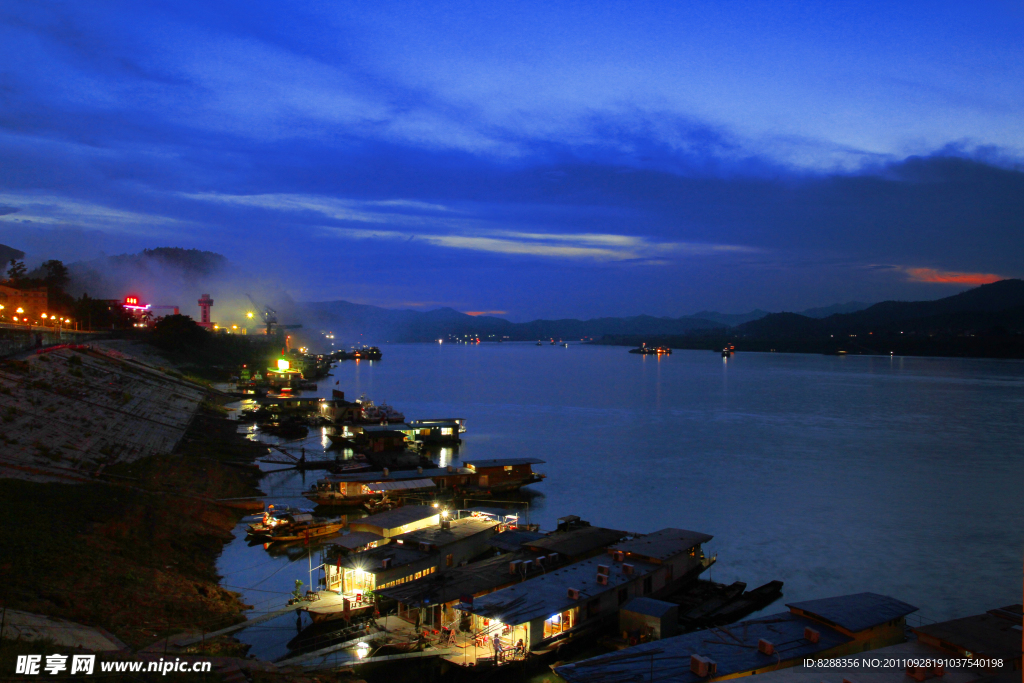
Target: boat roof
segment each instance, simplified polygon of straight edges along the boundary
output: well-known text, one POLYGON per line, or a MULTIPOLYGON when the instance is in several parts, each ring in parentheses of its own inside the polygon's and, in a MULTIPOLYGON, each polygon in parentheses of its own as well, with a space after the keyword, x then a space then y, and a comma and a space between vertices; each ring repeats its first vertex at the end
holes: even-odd
POLYGON ((286 397, 266 398, 259 398, 255 401, 261 405, 279 405, 293 403, 317 403, 325 399, 314 397, 287 396, 286 397))
POLYGON ((375 526, 386 529, 393 529, 439 515, 439 510, 431 506, 421 505, 406 505, 397 508, 372 515, 350 522, 350 524, 375 526))
POLYGON ((430 479, 409 479, 411 480, 374 482, 364 485, 372 492, 377 493, 386 491, 436 488, 435 482, 430 479))
POLYGON ((463 418, 425 418, 410 421, 408 424, 418 426, 443 426, 460 423, 466 420, 463 418))
POLYGON ((471 596, 492 591, 522 580, 509 572, 509 562, 516 560, 533 559, 537 555, 532 553, 518 553, 514 555, 502 555, 489 558, 462 566, 449 569, 442 573, 430 574, 423 578, 377 591, 385 596, 406 604, 418 604, 435 605, 460 600, 465 596, 471 596))
POLYGON ((358 568, 370 573, 377 573, 385 570, 382 566, 382 559, 392 558, 392 568, 414 562, 427 557, 430 553, 420 550, 419 542, 433 543, 441 553, 445 546, 483 532, 495 525, 475 519, 454 520, 450 529, 442 529, 438 526, 409 532, 391 538, 391 542, 385 545, 338 558, 339 563, 350 568, 358 568))
POLYGON ((403 545, 392 542, 385 545, 351 554, 337 558, 337 562, 342 566, 352 569, 360 569, 366 572, 374 574, 408 564, 427 557, 427 553, 421 551, 414 545, 403 545), (382 561, 387 558, 391 558, 392 567, 385 569, 382 565, 382 561))
POLYGON ((711 540, 713 536, 704 533, 674 528, 667 528, 652 533, 637 537, 615 545, 612 549, 640 556, 660 560, 664 560, 687 551, 696 546, 711 540))
POLYGON ((573 607, 585 605, 589 600, 634 581, 657 569, 658 565, 642 562, 629 562, 634 568, 633 574, 624 574, 621 563, 612 564, 607 556, 598 556, 563 566, 522 582, 475 599, 473 605, 466 607, 467 611, 480 616, 497 619, 506 624, 514 625, 524 623, 539 617, 546 618, 573 607), (607 585, 597 584, 597 567, 612 565, 607 585), (576 601, 567 595, 570 588, 578 590, 581 597, 576 601))
POLYGON ((544 537, 545 533, 522 530, 508 530, 498 534, 490 539, 488 542, 491 547, 507 552, 513 552, 521 550, 524 545, 544 537))
POLYGON ((666 680, 682 683, 696 683, 707 680, 690 671, 691 655, 696 654, 710 659, 717 663, 716 679, 755 670, 789 660, 801 660, 852 641, 850 636, 806 618, 787 612, 783 612, 729 625, 728 630, 714 628, 655 641, 555 668, 555 673, 570 683, 595 683, 599 681, 666 680), (776 654, 766 655, 758 650, 759 639, 765 639, 779 647, 776 654), (809 627, 819 632, 819 640, 816 644, 804 639, 804 629, 809 627))
POLYGON ((837 625, 851 632, 858 632, 907 615, 919 609, 892 597, 869 592, 854 594, 786 604, 789 608, 799 610, 811 616, 837 625))
POLYGON ((1021 631, 1022 621, 1020 604, 991 610, 986 613, 913 628, 916 633, 923 634, 973 653, 977 657, 983 658, 1004 656, 1015 651, 1019 654, 1021 650, 1021 631))
POLYGON ((351 550, 355 550, 375 541, 379 541, 383 539, 380 535, 366 531, 354 531, 347 534, 332 539, 332 544, 351 550))
POLYGON ((497 523, 492 520, 477 518, 465 518, 458 520, 452 520, 448 528, 442 528, 439 524, 415 530, 393 537, 392 542, 407 544, 412 543, 429 543, 441 547, 448 544, 468 538, 496 527, 497 523))
POLYGON ((477 469, 506 466, 514 466, 528 464, 544 464, 545 461, 535 458, 509 458, 507 459, 469 460, 463 460, 463 464, 467 466, 471 465, 477 469))
POLYGON ((363 425, 361 430, 365 433, 387 432, 391 431, 396 432, 412 431, 415 429, 406 423, 389 423, 385 425, 363 425))
POLYGON ((332 482, 367 482, 401 480, 407 479, 428 478, 443 476, 452 476, 473 473, 465 468, 453 468, 453 471, 449 471, 445 468, 428 468, 421 472, 417 470, 411 470, 389 471, 387 476, 382 472, 345 473, 329 474, 324 478, 332 482))
POLYGON ((534 541, 528 541, 525 545, 530 548, 543 552, 556 552, 569 557, 577 557, 611 545, 628 536, 628 532, 600 527, 584 526, 564 531, 558 531, 552 532, 534 541))
POLYGON ((665 615, 674 609, 678 610, 678 604, 667 602, 647 597, 636 597, 623 605, 619 610, 647 616, 660 617, 665 615))

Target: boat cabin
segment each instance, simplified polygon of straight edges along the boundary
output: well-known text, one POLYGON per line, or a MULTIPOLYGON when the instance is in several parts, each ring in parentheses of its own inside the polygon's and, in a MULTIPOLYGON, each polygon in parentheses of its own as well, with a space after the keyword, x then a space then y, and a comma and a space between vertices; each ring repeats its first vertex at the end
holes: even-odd
POLYGON ((468 469, 450 466, 446 468, 435 468, 397 471, 367 472, 329 475, 319 480, 310 491, 302 494, 307 498, 320 504, 329 505, 356 505, 385 493, 418 492, 438 491, 445 492, 456 486, 463 486, 468 483, 472 474, 468 469))
POLYGON ((461 434, 466 431, 465 418, 451 418, 449 419, 426 419, 410 421, 408 425, 412 431, 412 437, 418 441, 429 444, 456 444, 461 443, 461 434))
POLYGON ((319 415, 323 418, 335 423, 345 423, 354 424, 360 420, 362 413, 362 409, 360 404, 344 400, 344 398, 334 398, 330 399, 322 399, 319 405, 319 415))
POLYGON ((302 373, 298 370, 290 369, 281 370, 277 369, 268 369, 265 374, 266 382, 273 388, 289 388, 294 389, 298 388, 300 383, 303 379, 302 373))
POLYGON ((408 426, 403 424, 392 424, 388 425, 364 425, 361 429, 361 434, 356 435, 356 439, 363 448, 375 453, 394 450, 402 450, 406 449, 408 426))
POLYGON ((297 413, 314 411, 318 411, 322 399, 314 397, 308 397, 286 396, 288 397, 266 398, 259 399, 257 403, 262 407, 273 413, 297 413))
POLYGON ((546 572, 515 585, 484 596, 470 605, 459 605, 471 615, 473 631, 517 643, 521 638, 530 652, 542 653, 582 627, 616 614, 621 606, 636 596, 659 597, 670 593, 697 576, 714 561, 705 558, 701 546, 713 537, 703 533, 670 528, 612 545, 605 553, 546 572))
POLYGON ((546 461, 535 458, 513 458, 511 459, 500 459, 464 461, 463 464, 475 477, 474 485, 480 489, 494 491, 516 489, 528 484, 542 481, 547 476, 533 471, 532 466, 536 464, 542 464, 546 461))
POLYGON ((487 541, 498 532, 499 525, 490 520, 471 517, 457 520, 443 520, 438 524, 391 537, 391 543, 354 554, 333 553, 325 555, 323 581, 328 591, 334 592, 338 598, 326 601, 323 596, 307 610, 316 622, 334 614, 373 607, 375 591, 399 585, 464 564, 488 551, 487 541))
POLYGON ((459 603, 472 604, 475 599, 576 561, 576 557, 549 550, 537 541, 555 538, 557 545, 579 554, 605 551, 607 546, 626 537, 627 533, 583 525, 571 530, 546 534, 517 528, 517 516, 506 511, 478 508, 467 512, 485 518, 502 519, 501 532, 489 539, 488 544, 504 554, 474 562, 463 567, 458 567, 443 576, 430 576, 381 590, 381 594, 399 602, 399 615, 412 622, 418 613, 420 624, 437 629, 442 627, 471 629, 469 612, 457 612, 459 603), (571 548, 568 535, 573 535, 576 546, 571 548), (602 537, 591 530, 606 532, 602 537))

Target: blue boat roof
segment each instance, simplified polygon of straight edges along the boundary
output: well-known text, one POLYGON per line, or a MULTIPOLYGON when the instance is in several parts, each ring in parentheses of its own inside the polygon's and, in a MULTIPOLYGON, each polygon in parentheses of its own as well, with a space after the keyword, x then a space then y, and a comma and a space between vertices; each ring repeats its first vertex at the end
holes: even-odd
POLYGON ((545 533, 522 530, 509 530, 498 534, 490 539, 489 538, 488 544, 496 549, 508 552, 514 552, 520 550, 523 544, 532 542, 544 537, 545 533))
POLYGON ((559 567, 514 585, 477 598, 468 611, 476 615, 498 619, 504 623, 514 625, 527 622, 538 617, 545 617, 581 605, 594 598, 633 581, 657 569, 658 565, 635 561, 631 563, 635 570, 633 574, 625 574, 621 564, 615 565, 608 575, 607 585, 599 584, 596 579, 598 566, 613 564, 606 554, 559 567), (579 590, 580 599, 568 598, 569 588, 579 590))
POLYGON ((797 609, 837 625, 851 632, 858 632, 907 615, 918 610, 918 608, 890 597, 868 592, 788 604, 791 609, 797 609))
POLYGON ((807 618, 787 612, 783 612, 730 625, 726 628, 714 628, 652 642, 556 668, 555 673, 570 683, 591 683, 617 681, 671 680, 675 683, 694 683, 707 680, 690 671, 690 655, 697 654, 715 661, 717 665, 717 678, 774 665, 781 661, 811 657, 818 653, 852 641, 851 637, 807 618), (766 656, 757 649, 760 638, 773 643, 776 654, 766 656), (817 643, 804 639, 804 630, 807 626, 819 632, 820 637, 817 643))

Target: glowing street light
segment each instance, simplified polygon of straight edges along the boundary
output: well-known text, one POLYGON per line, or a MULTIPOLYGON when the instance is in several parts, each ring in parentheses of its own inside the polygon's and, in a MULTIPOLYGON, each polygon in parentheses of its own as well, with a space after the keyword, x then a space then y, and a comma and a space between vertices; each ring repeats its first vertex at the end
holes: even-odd
POLYGON ((249 319, 253 319, 254 317, 254 313, 251 311, 250 311, 246 313, 247 318, 249 319))

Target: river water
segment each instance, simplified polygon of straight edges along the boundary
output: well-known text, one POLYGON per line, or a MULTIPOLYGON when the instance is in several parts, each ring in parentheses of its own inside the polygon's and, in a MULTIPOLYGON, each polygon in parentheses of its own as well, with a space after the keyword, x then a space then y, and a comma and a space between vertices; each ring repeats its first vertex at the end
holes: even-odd
MULTIPOLYGON (((884 593, 918 606, 927 621, 953 618, 1020 601, 1024 544, 1024 363, 1015 361, 739 353, 727 361, 708 351, 677 351, 667 358, 633 356, 620 346, 493 344, 386 345, 381 362, 342 362, 320 386, 320 396, 342 388, 350 400, 361 395, 399 407, 408 418, 465 417, 468 428, 462 447, 447 460, 537 456, 548 479, 531 489, 529 516, 547 530, 563 515, 576 514, 596 525, 644 533, 671 526, 703 531, 716 537, 704 547, 719 557, 709 576, 719 582, 745 581, 750 588, 776 578, 785 582, 783 603, 862 591, 884 593)), ((283 603, 297 578, 308 582, 308 558, 304 547, 276 557, 245 545, 242 524, 218 565, 226 585, 241 592, 258 613, 283 603)), ((297 630, 294 614, 240 634, 260 657, 285 654, 283 643, 297 630)), ((273 501, 303 503, 297 495, 320 475, 290 471, 267 475, 263 487, 273 501)), ((302 443, 312 454, 321 449, 322 435, 314 433, 302 443)))

